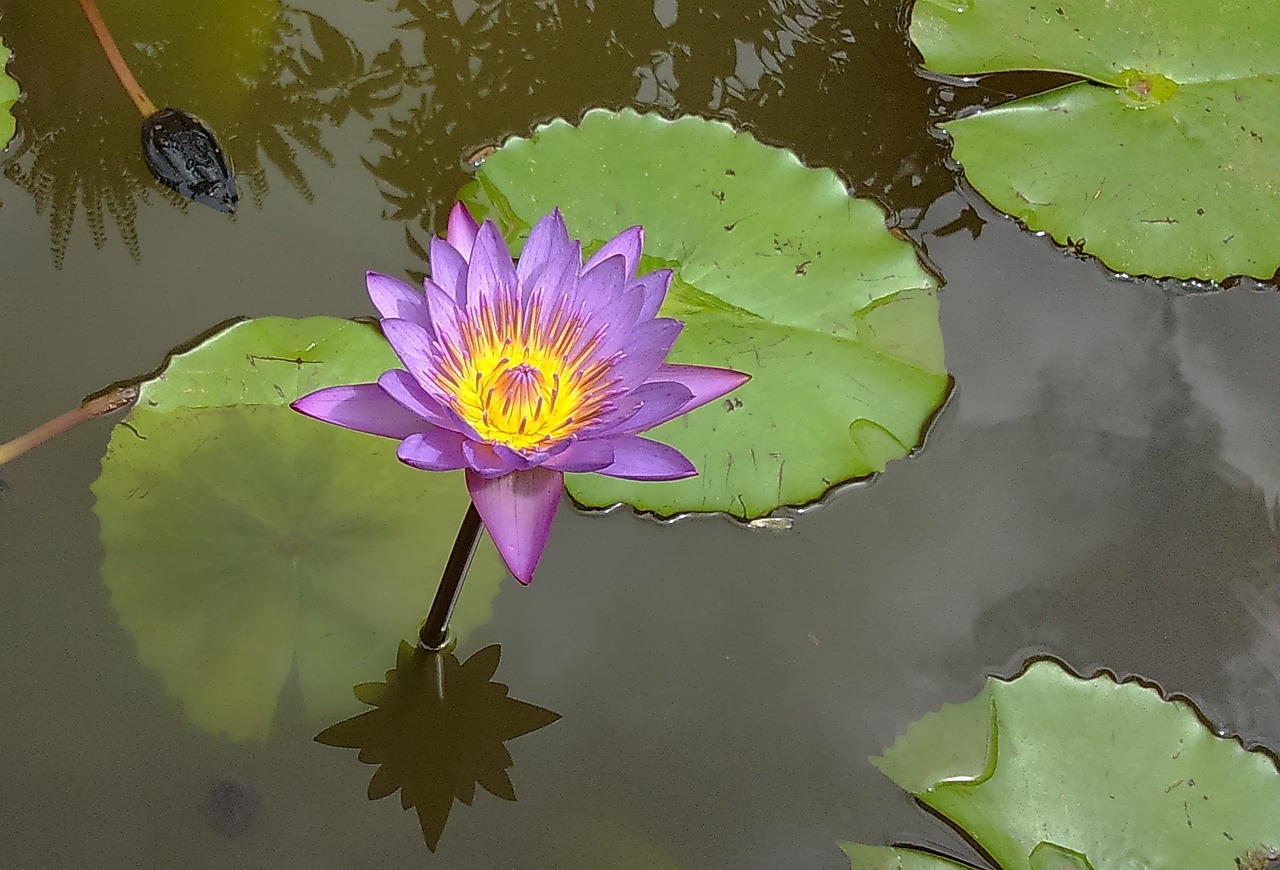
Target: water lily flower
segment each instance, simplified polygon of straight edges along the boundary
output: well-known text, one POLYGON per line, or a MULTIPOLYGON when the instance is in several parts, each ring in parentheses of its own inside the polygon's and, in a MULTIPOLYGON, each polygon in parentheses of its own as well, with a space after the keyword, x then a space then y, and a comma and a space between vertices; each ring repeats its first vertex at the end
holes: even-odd
POLYGON ((474 505, 511 572, 523 583, 529 583, 544 549, 567 472, 593 472, 631 480, 674 480, 696 475, 696 469, 680 451, 638 434, 686 413, 740 386, 750 376, 726 369, 665 363, 683 324, 656 315, 673 276, 669 269, 636 275, 644 236, 640 226, 624 230, 583 263, 580 243, 571 240, 558 209, 540 220, 530 233, 518 262, 514 265, 498 229, 488 220, 479 226, 460 202, 450 212, 446 238, 432 238, 429 255, 431 271, 424 293, 390 276, 369 272, 366 284, 386 336, 405 368, 386 371, 376 383, 329 387, 299 398, 292 407, 309 416, 350 429, 400 440, 397 457, 412 467, 434 471, 463 469, 474 505))

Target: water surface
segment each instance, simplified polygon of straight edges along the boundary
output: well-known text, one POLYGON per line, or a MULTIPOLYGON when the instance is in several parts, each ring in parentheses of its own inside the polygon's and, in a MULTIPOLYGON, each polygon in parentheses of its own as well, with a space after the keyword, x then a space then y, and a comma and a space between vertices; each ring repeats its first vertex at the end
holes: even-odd
MULTIPOLYGON (((461 160, 478 147, 595 105, 692 112, 732 121, 841 174, 855 194, 877 196, 946 277, 941 322, 958 392, 920 455, 804 514, 788 532, 756 532, 713 518, 663 526, 619 511, 599 518, 561 510, 535 584, 502 588, 491 619, 458 653, 501 643, 499 677, 516 696, 561 714, 558 723, 511 743, 515 804, 479 793, 473 807, 457 806, 433 860, 411 815, 364 794, 372 770, 351 752, 318 745, 291 682, 267 742, 238 744, 197 730, 137 655, 98 576, 102 556, 90 492, 111 423, 93 423, 3 469, 0 496, 1 672, 9 697, 0 726, 5 852, 15 866, 350 866, 763 868, 848 866, 834 840, 934 842, 965 856, 964 846, 866 763, 921 713, 974 695, 988 673, 1014 673, 1028 654, 1052 653, 1079 670, 1140 674, 1195 699, 1221 729, 1280 746, 1280 584, 1275 513, 1280 485, 1277 361, 1280 297, 1247 290, 1195 295, 1120 279, 1016 227, 959 184, 928 124, 943 104, 939 86, 916 76, 896 4, 775 0, 745 11, 739 3, 345 3, 317 0, 281 14, 299 30, 269 44, 278 64, 317 44, 304 8, 357 45, 367 65, 396 38, 403 42, 403 92, 387 105, 334 96, 359 89, 350 63, 322 64, 308 84, 283 73, 244 95, 215 92, 216 70, 145 82, 156 101, 179 103, 232 135, 224 145, 241 171, 255 177, 235 219, 175 202, 147 180, 136 145, 137 114, 113 81, 73 3, 57 15, 0 0, 1 28, 28 96, 18 108, 21 152, 0 180, 0 371, 0 438, 29 429, 111 382, 155 369, 167 350, 233 315, 367 315, 362 272, 420 269, 405 232, 424 240, 467 177, 461 160), (85 196, 117 204, 90 221, 85 196)), ((167 43, 146 27, 203 26, 190 4, 157 0, 118 40, 164 62, 167 43)), ((103 15, 128 19, 125 0, 112 0, 103 15)))

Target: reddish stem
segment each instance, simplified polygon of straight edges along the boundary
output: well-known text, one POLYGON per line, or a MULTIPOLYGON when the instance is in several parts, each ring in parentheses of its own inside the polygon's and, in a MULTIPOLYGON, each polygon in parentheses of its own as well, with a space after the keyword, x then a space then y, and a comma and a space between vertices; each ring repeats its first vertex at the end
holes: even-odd
POLYGON ((87 400, 79 407, 65 413, 26 434, 0 445, 0 465, 7 463, 33 448, 87 420, 102 416, 123 407, 136 398, 139 390, 134 385, 116 388, 100 396, 87 400))
POLYGON ((133 75, 119 50, 93 0, 78 0, 111 66, 122 85, 141 113, 144 119, 149 117, 157 112, 157 107, 147 96, 133 75))

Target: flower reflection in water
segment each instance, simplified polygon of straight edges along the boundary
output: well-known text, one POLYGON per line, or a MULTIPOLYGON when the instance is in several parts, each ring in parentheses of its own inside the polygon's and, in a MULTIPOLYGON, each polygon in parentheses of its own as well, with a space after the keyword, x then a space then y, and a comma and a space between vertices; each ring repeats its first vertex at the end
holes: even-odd
POLYGON ((416 810, 426 845, 435 851, 455 800, 471 805, 477 784, 498 797, 514 802, 515 790, 507 770, 514 762, 504 743, 554 723, 560 714, 508 697, 508 686, 492 680, 500 661, 500 646, 490 644, 462 662, 452 653, 430 653, 401 642, 395 668, 387 672, 385 681, 356 685, 356 697, 375 708, 335 724, 316 736, 316 741, 330 746, 359 749, 359 760, 380 766, 369 783, 368 798, 375 801, 400 791, 402 808, 416 810))

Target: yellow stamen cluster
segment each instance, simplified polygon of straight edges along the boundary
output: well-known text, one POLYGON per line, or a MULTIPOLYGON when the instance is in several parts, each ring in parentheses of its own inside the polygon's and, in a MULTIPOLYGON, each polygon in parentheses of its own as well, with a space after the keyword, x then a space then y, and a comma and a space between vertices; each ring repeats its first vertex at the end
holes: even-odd
POLYGON ((535 302, 524 308, 505 294, 494 304, 484 306, 460 319, 461 347, 445 342, 435 382, 452 398, 455 410, 484 440, 523 452, 542 450, 574 434, 603 411, 611 367, 610 361, 593 358, 602 336, 599 331, 589 334, 585 322, 558 308, 545 319, 540 305, 535 302))

